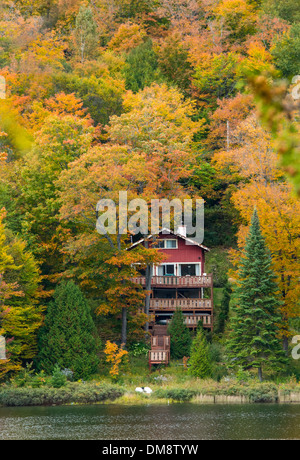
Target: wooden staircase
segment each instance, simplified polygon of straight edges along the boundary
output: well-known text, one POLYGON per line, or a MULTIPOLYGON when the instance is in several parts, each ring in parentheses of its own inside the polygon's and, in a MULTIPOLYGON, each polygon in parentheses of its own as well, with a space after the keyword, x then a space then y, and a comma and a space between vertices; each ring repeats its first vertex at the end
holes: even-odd
POLYGON ((159 325, 155 324, 153 327, 152 332, 153 335, 161 336, 165 336, 167 335, 167 331, 168 325, 159 325))
POLYGON ((167 326, 158 325, 154 325, 151 338, 151 349, 149 352, 149 367, 150 371, 153 364, 163 364, 168 365, 170 358, 170 336, 167 335, 167 326))

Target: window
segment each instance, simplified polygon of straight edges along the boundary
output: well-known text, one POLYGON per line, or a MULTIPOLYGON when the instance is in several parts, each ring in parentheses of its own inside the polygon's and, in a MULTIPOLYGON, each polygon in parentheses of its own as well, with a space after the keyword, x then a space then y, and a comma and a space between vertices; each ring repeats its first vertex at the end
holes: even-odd
POLYGON ((174 265, 164 265, 164 275, 169 276, 174 276, 175 270, 175 269, 174 265))
POLYGON ((167 265, 162 265, 158 266, 158 276, 174 276, 175 274, 175 268, 174 264, 165 264, 167 265))
POLYGON ((165 240, 165 248, 168 249, 176 249, 177 247, 177 240, 173 239, 171 240, 165 240))
POLYGON ((192 276, 199 275, 199 273, 197 273, 199 270, 199 264, 198 266, 195 264, 181 264, 180 266, 181 272, 181 276, 192 276), (197 269, 198 267, 198 271, 197 269))
POLYGON ((162 249, 176 249, 178 248, 178 244, 176 239, 160 239, 162 240, 157 240, 157 241, 153 243, 153 247, 159 248, 162 249))

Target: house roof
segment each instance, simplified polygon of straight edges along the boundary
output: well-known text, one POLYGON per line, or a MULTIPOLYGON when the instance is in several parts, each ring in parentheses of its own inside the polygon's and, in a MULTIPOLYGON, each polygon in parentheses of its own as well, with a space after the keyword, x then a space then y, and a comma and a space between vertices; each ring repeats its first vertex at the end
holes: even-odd
MULTIPOLYGON (((210 249, 203 245, 179 233, 171 231, 171 230, 167 228, 162 228, 164 229, 160 230, 159 234, 166 233, 166 232, 182 239, 188 242, 189 244, 200 247, 201 248, 205 251, 210 251, 210 249)), ((146 240, 150 240, 153 236, 154 235, 150 235, 145 238, 143 238, 132 244, 128 249, 132 249, 146 240)))

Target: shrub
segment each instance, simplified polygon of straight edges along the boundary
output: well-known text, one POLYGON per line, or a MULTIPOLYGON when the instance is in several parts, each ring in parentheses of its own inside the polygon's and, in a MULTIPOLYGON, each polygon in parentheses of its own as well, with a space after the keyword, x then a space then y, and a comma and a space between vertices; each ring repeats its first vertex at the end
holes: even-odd
POLYGON ((196 394, 195 390, 175 388, 177 389, 160 389, 156 390, 154 394, 157 398, 164 399, 169 399, 177 401, 181 401, 184 402, 192 400, 190 399, 196 394))
POLYGON ((273 384, 267 383, 261 383, 261 384, 249 387, 247 392, 249 397, 250 402, 257 403, 272 403, 277 402, 278 398, 278 391, 277 387, 273 384))
POLYGON ((101 402, 108 400, 113 400, 123 395, 125 391, 122 387, 106 385, 69 383, 62 388, 51 388, 47 387, 37 388, 16 388, 4 386, 0 390, 0 405, 5 406, 44 406, 56 404, 58 405, 74 403, 83 404, 89 404, 101 402))
POLYGON ((55 388, 59 388, 65 385, 67 381, 67 378, 65 374, 63 374, 59 367, 59 366, 56 365, 53 372, 51 381, 51 385, 55 388))
POLYGON ((115 343, 113 343, 108 340, 106 344, 104 352, 106 355, 106 361, 111 363, 111 365, 110 374, 113 379, 118 379, 119 375, 119 367, 122 363, 122 360, 124 364, 124 358, 128 355, 127 351, 123 349, 123 343, 120 347, 115 343))
POLYGON ((137 343, 133 343, 130 348, 130 354, 135 357, 138 357, 143 355, 146 356, 148 355, 149 347, 148 345, 142 342, 135 342, 137 343))

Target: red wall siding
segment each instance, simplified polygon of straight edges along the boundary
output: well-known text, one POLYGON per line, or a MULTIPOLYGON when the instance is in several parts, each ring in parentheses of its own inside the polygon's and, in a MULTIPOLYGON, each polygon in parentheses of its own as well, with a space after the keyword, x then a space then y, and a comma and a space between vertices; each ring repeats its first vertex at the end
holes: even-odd
MULTIPOLYGON (((167 257, 165 261, 169 263, 176 262, 197 262, 197 263, 201 262, 201 270, 203 274, 205 272, 204 267, 204 250, 198 246, 191 245, 185 244, 185 240, 178 238, 178 249, 160 249, 160 251, 164 253, 167 257)), ((159 239, 173 239, 171 236, 165 235, 160 235, 159 239)))

